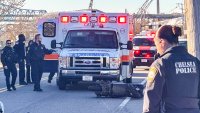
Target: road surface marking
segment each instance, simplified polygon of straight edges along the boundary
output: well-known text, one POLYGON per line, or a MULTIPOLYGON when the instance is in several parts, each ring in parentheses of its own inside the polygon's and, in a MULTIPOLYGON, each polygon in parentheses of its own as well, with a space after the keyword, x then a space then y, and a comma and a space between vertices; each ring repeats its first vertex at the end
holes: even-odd
POLYGON ((133 77, 131 78, 138 79, 146 79, 146 77, 133 77))
MULTIPOLYGON (((0 93, 6 92, 7 90, 7 88, 5 86, 4 88, 0 88, 0 93)), ((16 84, 15 87, 18 88, 25 86, 27 85, 22 85, 16 84)), ((48 77, 45 77, 41 78, 41 81, 44 81, 48 79, 48 77)))
POLYGON ((145 85, 147 81, 145 78, 140 84, 143 85, 145 85))
POLYGON ((126 97, 126 98, 117 108, 114 112, 111 113, 119 113, 126 105, 131 99, 131 97, 126 97))
POLYGON ((4 113, 4 106, 2 102, 0 100, 0 109, 2 113, 4 113))

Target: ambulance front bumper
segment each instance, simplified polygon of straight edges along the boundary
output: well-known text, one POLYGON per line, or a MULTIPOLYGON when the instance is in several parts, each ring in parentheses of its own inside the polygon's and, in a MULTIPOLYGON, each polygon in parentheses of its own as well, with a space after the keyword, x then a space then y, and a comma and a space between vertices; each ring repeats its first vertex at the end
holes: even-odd
POLYGON ((60 70, 60 77, 65 78, 68 80, 72 81, 76 80, 75 81, 79 80, 77 81, 89 81, 104 80, 116 80, 118 79, 120 75, 120 71, 118 69, 116 70, 66 70, 62 69, 64 70, 60 70))

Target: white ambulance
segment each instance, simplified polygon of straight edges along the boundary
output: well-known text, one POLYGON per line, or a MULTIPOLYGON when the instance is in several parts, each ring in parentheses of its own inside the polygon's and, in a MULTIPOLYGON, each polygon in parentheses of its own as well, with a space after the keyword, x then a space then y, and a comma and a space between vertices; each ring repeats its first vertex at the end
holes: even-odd
POLYGON ((38 25, 38 30, 41 35, 42 33, 42 43, 49 49, 53 48, 58 50, 58 54, 46 55, 44 61, 45 59, 45 64, 44 64, 46 72, 54 71, 58 71, 57 81, 58 88, 64 91, 66 84, 76 83, 80 81, 89 81, 106 80, 113 81, 125 80, 126 82, 131 81, 131 75, 132 71, 130 71, 131 61, 129 54, 129 50, 132 50, 132 41, 129 41, 129 15, 125 13, 105 13, 101 11, 97 10, 81 10, 83 11, 63 12, 59 13, 55 19, 43 19, 39 20, 38 25))

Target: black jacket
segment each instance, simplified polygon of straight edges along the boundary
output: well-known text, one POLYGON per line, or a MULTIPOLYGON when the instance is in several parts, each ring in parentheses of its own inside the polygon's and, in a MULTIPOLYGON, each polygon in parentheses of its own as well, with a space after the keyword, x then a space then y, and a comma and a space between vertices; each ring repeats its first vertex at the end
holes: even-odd
POLYGON ((199 100, 199 95, 200 91, 199 86, 200 67, 200 63, 198 59, 189 54, 185 48, 181 46, 178 46, 170 48, 162 55, 151 65, 147 79, 146 90, 145 88, 144 99, 143 112, 146 113, 161 113, 161 109, 162 110, 166 111, 163 113, 200 113, 198 104, 199 100))
POLYGON ((16 44, 15 43, 14 47, 13 47, 18 56, 18 60, 24 60, 25 58, 25 51, 26 53, 25 48, 25 44, 22 42, 20 42, 16 44))
POLYGON ((30 62, 39 61, 43 61, 45 53, 46 54, 50 54, 53 52, 50 50, 46 49, 44 45, 42 44, 38 44, 35 42, 32 44, 31 44, 29 52, 30 58, 30 62))
POLYGON ((1 61, 3 65, 3 66, 7 66, 17 63, 17 56, 13 48, 11 47, 5 46, 2 50, 1 57, 1 61))

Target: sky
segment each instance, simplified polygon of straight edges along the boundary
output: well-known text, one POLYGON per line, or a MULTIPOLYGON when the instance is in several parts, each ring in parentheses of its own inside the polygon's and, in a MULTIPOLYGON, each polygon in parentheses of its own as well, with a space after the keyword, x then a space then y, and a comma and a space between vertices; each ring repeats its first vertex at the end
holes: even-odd
MULTIPOLYGON (((89 6, 89 4, 90 0, 26 0, 23 8, 28 9, 42 10, 46 10, 49 12, 66 11, 70 11, 83 9, 87 9, 89 6)), ((93 0, 93 8, 101 10, 105 12, 125 12, 125 8, 130 14, 135 13, 138 11, 138 10, 146 0, 93 0)), ((169 13, 174 9, 176 8, 178 2, 179 3, 183 3, 184 0, 160 0, 160 12, 163 13, 169 13)), ((157 9, 156 8, 156 1, 158 0, 153 0, 153 1, 147 11, 150 13, 156 13, 157 9)), ((178 10, 182 8, 177 8, 178 10)))

